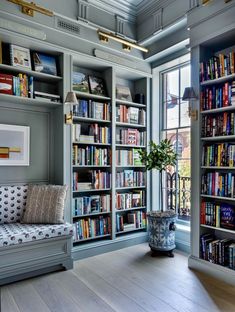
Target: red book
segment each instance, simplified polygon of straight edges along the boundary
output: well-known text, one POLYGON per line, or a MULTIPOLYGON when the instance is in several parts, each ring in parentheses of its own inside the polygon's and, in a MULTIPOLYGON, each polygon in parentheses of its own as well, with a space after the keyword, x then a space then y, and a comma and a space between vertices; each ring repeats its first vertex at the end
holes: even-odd
POLYGON ((0 73, 0 93, 8 94, 12 95, 13 93, 13 76, 11 75, 0 73))
POLYGON ((224 93, 223 91, 224 95, 224 105, 222 106, 228 106, 229 104, 229 84, 227 81, 224 86, 224 93))

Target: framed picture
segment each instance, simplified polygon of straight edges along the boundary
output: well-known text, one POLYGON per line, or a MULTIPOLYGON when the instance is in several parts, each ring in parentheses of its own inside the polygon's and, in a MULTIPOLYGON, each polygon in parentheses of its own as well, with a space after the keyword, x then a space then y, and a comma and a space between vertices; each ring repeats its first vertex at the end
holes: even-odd
POLYGON ((88 76, 85 74, 78 72, 73 72, 73 90, 76 91, 84 92, 89 93, 88 76))
POLYGON ((37 52, 33 52, 32 57, 33 69, 37 72, 39 72, 51 75, 57 75, 57 70, 56 57, 54 56, 49 55, 37 52))
POLYGON ((11 65, 17 67, 21 67, 29 69, 31 69, 31 65, 30 50, 27 48, 26 48, 11 44, 10 47, 11 65))
POLYGON ((132 102, 132 98, 131 93, 129 87, 120 85, 116 85, 116 95, 117 99, 121 100, 130 101, 132 102))
POLYGON ((0 124, 0 166, 29 166, 29 154, 30 146, 29 148, 30 136, 30 128, 26 126, 20 126, 12 125, 0 124))
POLYGON ((89 85, 90 93, 93 94, 97 95, 106 96, 106 88, 104 80, 101 78, 92 76, 88 76, 89 85))

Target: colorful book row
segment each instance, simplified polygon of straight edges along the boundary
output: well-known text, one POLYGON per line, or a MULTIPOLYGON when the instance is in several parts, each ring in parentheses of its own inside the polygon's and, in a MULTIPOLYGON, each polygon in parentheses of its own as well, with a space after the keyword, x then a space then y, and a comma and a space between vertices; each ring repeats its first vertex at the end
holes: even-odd
POLYGON ((73 224, 74 228, 74 240, 75 242, 80 240, 98 237, 99 236, 106 235, 111 233, 111 220, 109 216, 108 217, 98 216, 100 217, 90 218, 85 218, 78 221, 73 224))
POLYGON ((146 145, 146 135, 145 131, 141 132, 137 129, 117 129, 116 132, 116 143, 118 144, 137 145, 146 145))
POLYGON ((96 101, 86 100, 78 100, 79 105, 73 105, 73 116, 98 119, 109 121, 111 120, 111 107, 109 103, 95 102, 96 101))
POLYGON ((73 142, 88 143, 97 143, 110 144, 111 142, 111 129, 108 127, 100 127, 97 123, 89 125, 73 124, 72 131, 72 138, 73 142))
POLYGON ((18 74, 18 76, 15 76, 7 74, 0 73, 0 93, 24 97, 29 97, 33 98, 34 94, 33 81, 33 77, 31 76, 28 77, 26 74, 18 74))
POLYGON ((146 113, 144 109, 140 109, 135 107, 128 107, 124 105, 118 105, 116 109, 116 121, 118 122, 129 123, 134 124, 145 125, 146 115, 146 113))
POLYGON ((103 166, 110 165, 111 161, 111 152, 109 149, 105 148, 98 148, 94 146, 87 146, 84 148, 80 148, 76 145, 74 145, 73 148, 73 152, 72 159, 73 165, 78 166, 94 166, 92 165, 99 166, 103 166))
POLYGON ((142 165, 141 159, 140 158, 139 149, 136 149, 134 148, 130 150, 120 150, 122 149, 116 150, 116 165, 119 166, 125 166, 142 165))
POLYGON ((146 213, 142 211, 133 211, 135 212, 130 212, 123 215, 124 214, 117 214, 116 217, 116 230, 117 232, 128 231, 142 228, 146 228, 146 223, 147 225, 146 218, 146 213))
POLYGON ((228 267, 234 270, 235 270, 235 243, 233 240, 229 239, 217 239, 214 235, 210 234, 203 234, 200 239, 201 241, 201 258, 212 263, 217 264, 228 267))
POLYGON ((219 196, 223 197, 234 198, 235 196, 235 184, 234 182, 235 178, 235 174, 230 173, 226 173, 214 172, 212 173, 206 173, 202 175, 202 194, 206 195, 219 196))
POLYGON ((235 73, 235 52, 231 51, 226 55, 221 53, 217 56, 214 56, 210 58, 207 62, 202 62, 200 65, 200 80, 201 82, 209 80, 215 79, 229 75, 235 73))
POLYGON ((235 230, 235 207, 228 204, 221 204, 210 202, 204 202, 204 200, 201 204, 201 215, 200 213, 201 224, 203 224, 215 227, 228 229, 231 230, 235 230))
POLYGON ((146 202, 146 192, 141 190, 139 191, 134 191, 130 193, 117 193, 116 196, 116 209, 118 210, 122 210, 129 209, 135 207, 141 207, 145 206, 146 202))
POLYGON ((122 171, 124 172, 117 172, 116 175, 116 187, 126 187, 145 186, 145 173, 141 171, 127 170, 122 171))
POLYGON ((219 166, 228 167, 234 167, 235 165, 235 144, 227 143, 217 143, 219 144, 205 145, 203 146, 202 151, 202 165, 205 166, 216 166, 221 167, 219 166))
POLYGON ((207 115, 202 117, 202 137, 223 136, 229 135, 233 135, 235 134, 235 130, 234 113, 233 113, 226 112, 221 114, 221 113, 215 116, 207 115))
POLYGON ((87 172, 84 174, 76 172, 73 172, 73 191, 81 191, 85 189, 103 189, 110 188, 111 186, 111 173, 107 172, 103 172, 100 170, 94 170, 87 172))
POLYGON ((235 81, 231 82, 233 83, 226 82, 223 86, 215 86, 203 88, 200 94, 201 109, 202 111, 224 107, 233 106, 235 105, 235 81))
POLYGON ((108 195, 95 195, 73 198, 72 202, 73 216, 77 216, 89 214, 93 213, 106 212, 110 212, 111 201, 111 197, 110 194, 106 194, 108 195))

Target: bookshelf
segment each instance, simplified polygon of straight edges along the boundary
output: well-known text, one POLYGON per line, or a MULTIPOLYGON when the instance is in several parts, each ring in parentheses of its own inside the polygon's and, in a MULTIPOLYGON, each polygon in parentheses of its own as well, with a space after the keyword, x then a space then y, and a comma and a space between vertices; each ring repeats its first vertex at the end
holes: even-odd
POLYGON ((74 58, 72 64, 72 72, 80 72, 88 76, 96 76, 101 78, 105 81, 106 89, 106 94, 102 96, 76 90, 75 92, 80 106, 83 100, 92 103, 96 102, 109 104, 110 113, 108 118, 97 118, 91 104, 87 104, 88 110, 94 112, 81 115, 79 108, 73 107, 73 124, 71 132, 71 178, 72 192, 71 197, 72 205, 72 218, 75 230, 74 247, 76 251, 103 245, 125 239, 131 239, 146 231, 146 215, 149 199, 146 190, 149 182, 145 170, 145 166, 138 161, 138 149, 146 148, 148 137, 147 130, 148 126, 147 105, 149 101, 149 87, 150 79, 141 73, 126 69, 119 69, 114 66, 107 66, 100 62, 74 58), (85 189, 74 187, 74 176, 88 177, 91 171, 109 174, 110 183, 107 187, 94 189, 94 177, 88 181, 91 185, 85 185, 85 189), (109 129, 109 140, 103 142, 84 137, 82 141, 76 137, 76 131, 88 135, 87 129, 93 125, 97 127, 104 127, 109 129), (145 102, 141 102, 117 99, 116 88, 117 84, 128 87, 134 99, 135 94, 144 94, 145 102), (101 155, 100 162, 96 160, 94 164, 92 156, 96 151, 105 150, 105 157, 101 155), (94 233, 94 224, 98 219, 103 227, 98 234, 94 233), (123 137, 133 136, 134 141, 128 142, 117 139, 122 130, 123 137), (121 106, 125 112, 126 120, 118 118, 121 106), (124 175, 130 174, 131 181, 125 186, 124 175), (101 204, 101 196, 106 202, 106 209, 101 204), (123 179, 123 183, 117 184, 117 176, 123 179), (78 155, 82 155, 81 160, 75 161, 78 155), (103 161, 108 155, 108 159, 104 164, 103 161), (129 113, 135 114, 130 118, 129 113))
POLYGON ((208 50, 210 46, 200 48, 200 102, 201 114, 199 131, 200 131, 201 150, 200 157, 201 161, 200 170, 200 206, 199 237, 198 241, 199 247, 199 257, 203 263, 205 261, 212 265, 212 268, 217 268, 224 267, 233 273, 235 269, 235 196, 234 190, 235 142, 234 112, 235 114, 235 75, 234 66, 235 58, 234 45, 230 47, 228 42, 228 46, 222 50, 220 48, 208 50))

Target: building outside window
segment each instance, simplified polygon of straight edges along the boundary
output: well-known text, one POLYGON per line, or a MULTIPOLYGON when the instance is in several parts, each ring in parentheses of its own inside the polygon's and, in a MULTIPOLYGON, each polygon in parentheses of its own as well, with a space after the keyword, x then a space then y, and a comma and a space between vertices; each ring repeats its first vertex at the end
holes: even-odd
POLYGON ((185 87, 190 86, 190 63, 184 63, 161 73, 162 96, 161 99, 162 109, 161 138, 168 138, 171 142, 175 151, 178 155, 176 166, 168 168, 167 172, 163 177, 164 209, 175 209, 178 215, 178 220, 184 222, 190 221, 190 206, 191 184, 190 161, 191 161, 190 138, 190 119, 188 116, 188 102, 182 101, 182 97, 184 92, 185 87))

